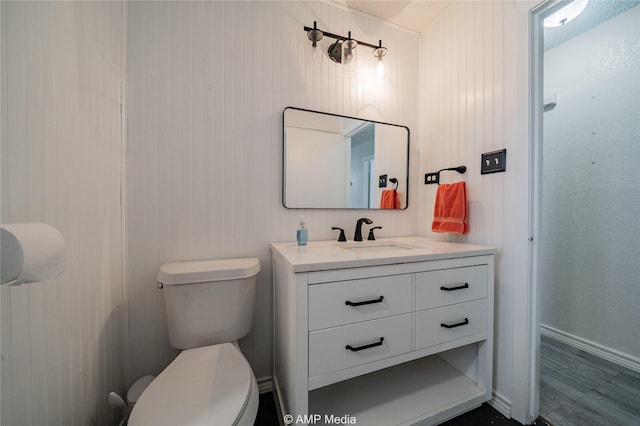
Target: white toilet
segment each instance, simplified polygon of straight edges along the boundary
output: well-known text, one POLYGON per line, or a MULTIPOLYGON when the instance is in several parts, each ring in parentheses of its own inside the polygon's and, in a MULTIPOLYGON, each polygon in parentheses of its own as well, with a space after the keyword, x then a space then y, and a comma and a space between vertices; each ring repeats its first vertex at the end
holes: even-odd
POLYGON ((158 282, 163 291, 171 346, 183 350, 172 363, 163 370, 144 391, 135 405, 128 422, 128 426, 196 426, 253 425, 258 407, 258 393, 257 382, 249 364, 240 351, 236 342, 252 329, 256 279, 261 266, 256 258, 167 263, 158 271, 158 282))

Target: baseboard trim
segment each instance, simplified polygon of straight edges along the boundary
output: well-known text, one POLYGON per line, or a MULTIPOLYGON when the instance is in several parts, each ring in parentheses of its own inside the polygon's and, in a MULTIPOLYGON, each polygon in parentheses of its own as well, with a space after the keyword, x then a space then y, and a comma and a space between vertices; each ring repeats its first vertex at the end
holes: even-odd
POLYGON ((257 381, 259 392, 261 394, 274 391, 274 383, 273 378, 274 377, 270 376, 269 377, 265 377, 258 379, 257 380, 257 381))
POLYGON ((640 373, 640 359, 632 356, 587 340, 571 334, 543 324, 540 324, 540 333, 543 335, 558 341, 616 364, 633 371, 640 373))
POLYGON ((493 391, 492 399, 487 402, 491 406, 506 417, 511 419, 511 401, 503 395, 495 391, 493 391))

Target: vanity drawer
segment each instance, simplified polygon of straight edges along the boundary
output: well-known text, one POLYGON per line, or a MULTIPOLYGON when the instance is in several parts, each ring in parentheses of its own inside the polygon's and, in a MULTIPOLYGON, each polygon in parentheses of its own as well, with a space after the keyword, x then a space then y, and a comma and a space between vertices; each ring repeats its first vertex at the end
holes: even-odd
POLYGON ((333 328, 316 331, 309 333, 309 377, 314 377, 345 369, 408 352, 411 350, 412 313, 401 315, 333 328))
POLYGON ((487 265, 474 266, 430 271, 416 274, 416 290, 415 309, 418 310, 453 304, 487 297, 487 265))
POLYGON ((411 312, 412 275, 408 274, 400 275, 353 280, 311 285, 309 289, 309 330, 315 330, 385 317, 411 312))
POLYGON ((473 301, 416 312, 415 335, 416 350, 452 341, 465 338, 466 343, 487 339, 487 302, 485 298, 473 301))

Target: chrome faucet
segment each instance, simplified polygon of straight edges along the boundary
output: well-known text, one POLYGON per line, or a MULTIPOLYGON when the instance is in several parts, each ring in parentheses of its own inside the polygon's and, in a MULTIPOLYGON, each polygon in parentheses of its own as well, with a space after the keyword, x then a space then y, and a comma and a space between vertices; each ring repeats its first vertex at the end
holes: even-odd
POLYGON ((355 232, 354 241, 362 241, 362 223, 371 224, 373 223, 370 219, 366 218, 360 218, 362 219, 358 219, 356 226, 355 232))

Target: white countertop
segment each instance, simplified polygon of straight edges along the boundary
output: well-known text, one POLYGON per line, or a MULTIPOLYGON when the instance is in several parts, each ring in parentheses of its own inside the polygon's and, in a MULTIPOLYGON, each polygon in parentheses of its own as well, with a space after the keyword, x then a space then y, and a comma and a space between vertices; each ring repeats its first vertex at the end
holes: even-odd
POLYGON ((311 241, 305 246, 298 246, 296 242, 271 243, 271 250, 291 266, 294 272, 306 272, 345 268, 372 266, 455 258, 496 254, 496 248, 472 244, 447 242, 423 237, 414 236, 410 237, 380 238, 374 241, 352 242, 338 242, 334 240, 326 241, 311 241), (377 251, 360 251, 344 248, 359 245, 365 246, 373 244, 380 245, 391 244, 394 243, 412 247, 407 249, 386 250, 382 248, 377 251))

